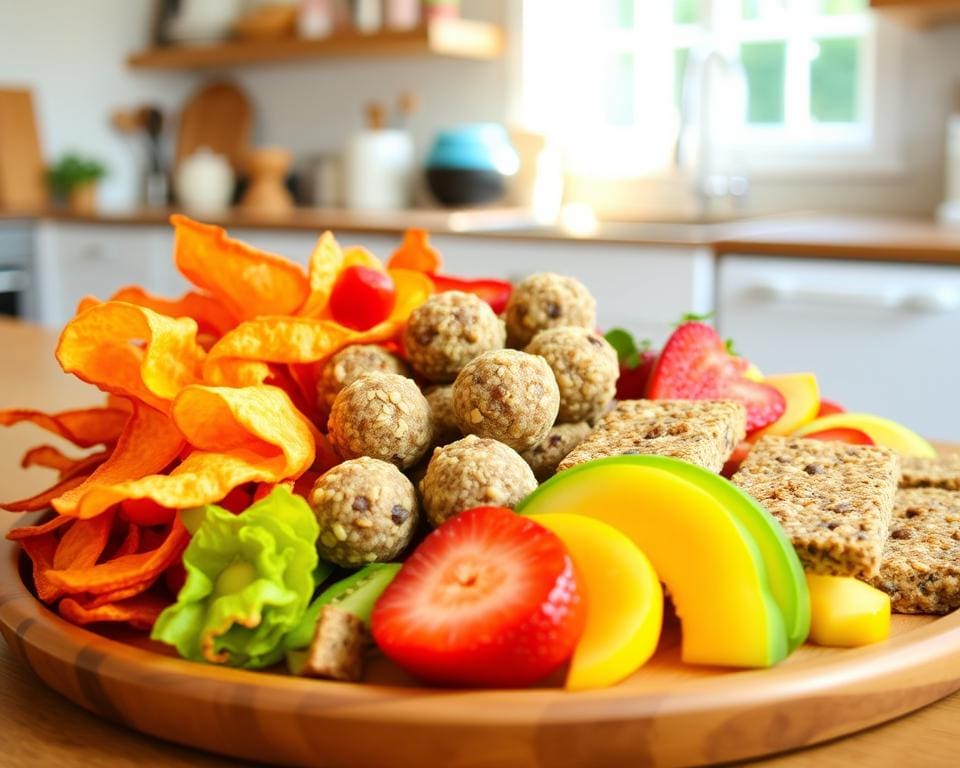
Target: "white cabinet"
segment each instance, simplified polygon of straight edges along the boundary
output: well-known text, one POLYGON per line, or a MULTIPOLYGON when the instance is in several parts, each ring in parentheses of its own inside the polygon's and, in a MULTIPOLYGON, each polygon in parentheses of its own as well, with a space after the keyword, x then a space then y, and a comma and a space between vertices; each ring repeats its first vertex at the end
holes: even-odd
POLYGON ((664 340, 679 317, 685 312, 708 313, 714 310, 714 264, 711 250, 683 247, 633 245, 585 241, 567 241, 500 237, 437 236, 431 239, 445 259, 445 272, 472 277, 499 277, 516 281, 534 272, 549 271, 575 276, 583 282, 597 299, 599 324, 601 328, 626 327, 640 338, 651 338, 657 345, 664 340))
POLYGON ((930 437, 960 441, 960 353, 960 267, 866 263, 798 259, 730 256, 721 258, 719 270, 718 327, 723 335, 733 338, 738 349, 769 373, 810 370, 818 375, 824 396, 837 400, 851 410, 872 412, 893 418, 930 437))

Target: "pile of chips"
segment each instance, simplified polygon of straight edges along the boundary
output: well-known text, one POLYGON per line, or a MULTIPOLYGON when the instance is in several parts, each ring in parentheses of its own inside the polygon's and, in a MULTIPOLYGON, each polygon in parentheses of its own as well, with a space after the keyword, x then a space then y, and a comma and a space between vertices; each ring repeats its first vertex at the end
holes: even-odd
POLYGON ((42 524, 14 529, 8 537, 18 541, 31 560, 37 595, 74 623, 114 621, 148 629, 176 593, 183 579, 181 556, 190 538, 176 511, 214 502, 237 513, 281 484, 298 491, 337 461, 318 421, 316 383, 324 362, 339 349, 356 342, 395 345, 408 315, 446 280, 463 289, 467 282, 438 276, 440 261, 422 232, 411 231, 386 268, 363 248, 342 250, 328 232, 320 238, 307 268, 229 238, 222 229, 174 215, 176 266, 197 287, 176 301, 154 297, 138 287, 124 288, 104 303, 87 297, 63 330, 55 354, 64 370, 108 393, 104 407, 49 414, 26 410, 0 411, 0 425, 30 422, 92 453, 75 459, 46 444, 28 451, 21 465, 49 467, 60 474, 54 486, 32 497, 3 504, 4 509, 27 512, 53 508, 55 515, 42 524), (356 265, 384 271, 393 281, 397 296, 391 312, 380 322, 360 332, 337 323, 332 317, 328 301, 342 271, 356 265))

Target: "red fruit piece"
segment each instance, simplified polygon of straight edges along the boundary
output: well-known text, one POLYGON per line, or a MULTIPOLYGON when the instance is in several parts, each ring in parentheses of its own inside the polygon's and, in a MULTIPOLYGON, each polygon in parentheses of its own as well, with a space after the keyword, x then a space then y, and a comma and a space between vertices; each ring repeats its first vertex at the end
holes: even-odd
POLYGON ((725 344, 713 328, 699 322, 688 322, 679 326, 667 341, 653 369, 647 391, 647 397, 653 399, 725 399, 740 401, 747 410, 747 433, 752 432, 778 420, 787 406, 783 395, 772 386, 752 381, 742 376, 748 365, 747 361, 729 353, 725 344))
POLYGON ((499 687, 526 686, 550 674, 570 657, 584 627, 585 608, 571 559, 559 538, 533 520, 502 508, 481 507, 461 512, 429 535, 406 561, 401 570, 377 602, 372 613, 372 634, 379 648, 400 667, 425 680, 448 685, 499 687))
POLYGON ((874 440, 868 435, 860 430, 852 428, 837 427, 832 429, 823 430, 805 435, 805 439, 813 439, 840 442, 857 445, 875 445, 874 440))
POLYGON ((170 524, 177 511, 162 506, 151 499, 144 498, 142 499, 125 499, 120 504, 120 515, 129 522, 142 526, 153 526, 170 524))
POLYGON ((828 415, 840 413, 845 413, 846 411, 844 407, 833 401, 821 398, 819 410, 817 414, 817 418, 828 415))
POLYGON ((342 325, 355 330, 366 330, 387 319, 394 306, 396 299, 396 291, 393 281, 388 274, 372 268, 363 266, 352 266, 343 270, 334 286, 330 298, 330 309, 334 320, 342 325))
POLYGON ((752 442, 745 440, 739 443, 734 449, 731 455, 727 460, 722 469, 720 474, 724 477, 729 479, 740 467, 754 446, 752 442))
POLYGON ((605 334, 605 338, 617 352, 620 368, 616 389, 617 400, 640 399, 645 397, 649 378, 657 358, 657 353, 651 350, 649 340, 644 340, 638 344, 628 330, 614 327, 605 334))
POLYGON ((430 277, 438 293, 452 290, 472 293, 490 305, 495 314, 501 314, 505 309, 512 292, 512 284, 506 281, 494 279, 468 279, 436 274, 431 274, 430 277))

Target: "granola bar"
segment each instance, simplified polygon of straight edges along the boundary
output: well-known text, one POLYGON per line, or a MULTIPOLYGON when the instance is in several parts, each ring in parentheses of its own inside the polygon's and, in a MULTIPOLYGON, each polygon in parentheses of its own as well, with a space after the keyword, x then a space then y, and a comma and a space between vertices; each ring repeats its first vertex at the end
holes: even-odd
POLYGON ((807 439, 767 436, 759 441, 732 479, 733 483, 755 498, 777 518, 790 538, 805 569, 813 573, 871 578, 879 572, 882 552, 887 537, 900 470, 899 457, 890 449, 807 439))
POLYGON ((902 488, 938 488, 956 491, 960 491, 960 455, 951 455, 943 457, 932 458, 902 457, 902 471, 900 484, 902 488))

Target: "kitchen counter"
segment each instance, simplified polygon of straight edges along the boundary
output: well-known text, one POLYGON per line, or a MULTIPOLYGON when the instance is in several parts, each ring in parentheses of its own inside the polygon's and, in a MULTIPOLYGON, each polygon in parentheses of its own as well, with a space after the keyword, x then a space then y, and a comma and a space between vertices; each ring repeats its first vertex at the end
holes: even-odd
MULTIPOLYGON (((575 233, 560 226, 539 226, 530 213, 522 208, 501 207, 459 210, 431 209, 373 212, 301 207, 288 215, 272 217, 235 211, 209 220, 224 227, 298 231, 343 231, 377 233, 398 233, 412 227, 428 229, 431 233, 542 241, 590 241, 624 244, 711 248, 717 255, 732 253, 939 264, 960 264, 960 228, 946 228, 926 219, 833 215, 810 213, 752 217, 726 221, 694 221, 602 222, 589 232, 575 233)), ((164 225, 173 209, 140 209, 128 212, 78 215, 64 211, 16 212, 0 210, 0 220, 47 220, 104 225, 164 225)))
MULTIPOLYGON (((66 768, 121 766, 238 766, 238 761, 208 755, 150 738, 96 717, 48 689, 15 658, 5 643, 0 642, 0 752, 4 766, 57 765, 66 768)), ((949 766, 956 764, 956 746, 960 737, 960 694, 956 694, 908 716, 840 740, 755 763, 778 768, 842 768, 851 764, 949 766)), ((0 374, 0 407, 20 405, 52 410, 85 405, 102 399, 94 389, 60 372, 52 355, 57 333, 0 318, 0 345, 7 363, 0 374)), ((4 430, 0 446, 0 495, 7 499, 35 491, 42 482, 40 469, 28 472, 18 469, 19 458, 25 448, 40 442, 55 442, 55 438, 25 426, 4 430)), ((19 516, 0 511, 0 535, 16 523, 19 516)))

